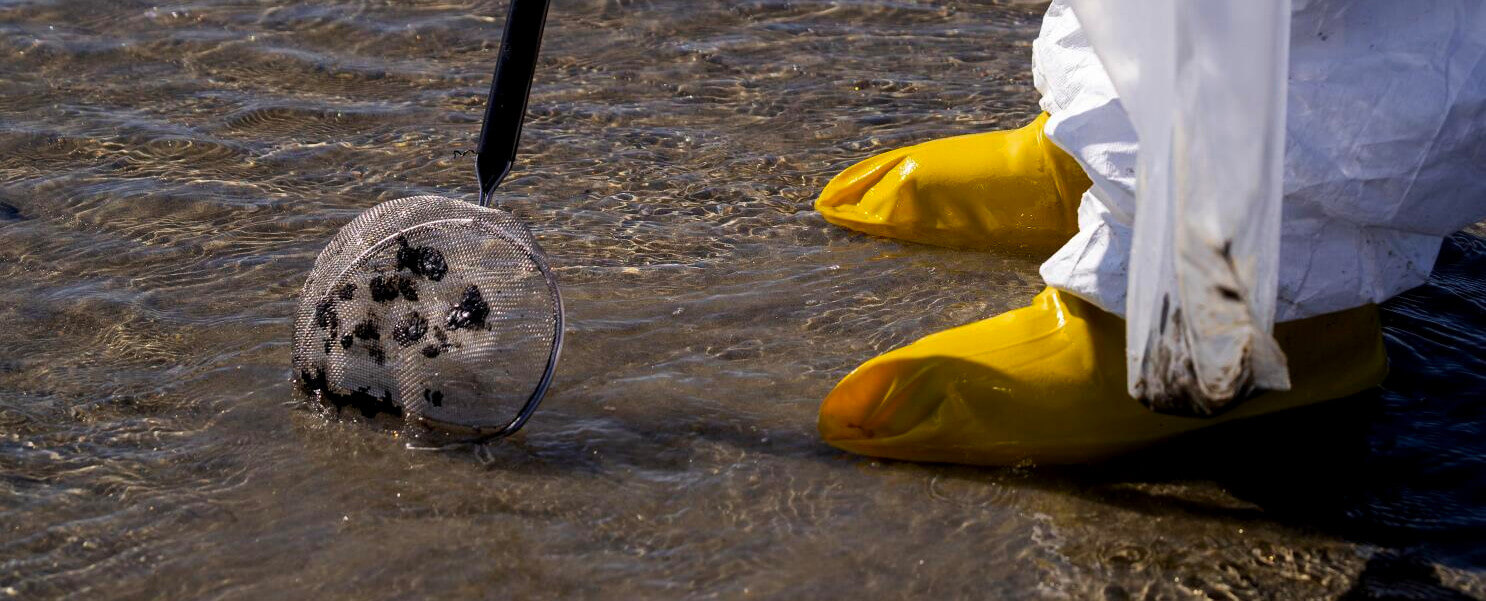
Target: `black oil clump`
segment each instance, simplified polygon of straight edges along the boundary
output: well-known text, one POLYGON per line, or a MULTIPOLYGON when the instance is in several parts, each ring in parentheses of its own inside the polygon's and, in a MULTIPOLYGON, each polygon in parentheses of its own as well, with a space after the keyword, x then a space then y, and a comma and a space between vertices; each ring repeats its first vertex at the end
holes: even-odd
POLYGON ((401 418, 403 414, 402 408, 393 401, 391 393, 385 391, 381 397, 373 396, 366 387, 354 392, 343 394, 330 390, 325 374, 317 369, 302 370, 298 375, 297 385, 304 394, 338 410, 348 408, 357 409, 365 418, 372 418, 379 414, 388 414, 396 418, 401 418))
POLYGON ((451 308, 447 318, 447 326, 451 331, 463 328, 484 328, 486 319, 489 314, 489 306, 483 299, 479 289, 476 285, 471 284, 465 289, 463 297, 459 305, 451 308))
POLYGON ((384 303, 395 299, 399 296, 399 291, 396 282, 397 276, 387 277, 379 275, 369 280, 368 285, 372 300, 379 303, 384 303))
POLYGON ((442 405, 443 395, 441 391, 427 389, 425 388, 422 393, 425 401, 435 407, 441 407, 442 405))
POLYGON ((394 327, 392 331, 393 338, 401 347, 408 347, 419 341, 428 331, 428 321, 416 311, 412 311, 401 319, 394 327))
POLYGON ((442 350, 440 346, 431 344, 425 346, 420 350, 421 354, 427 358, 436 358, 440 354, 442 350))
POLYGON ((383 349, 376 345, 369 345, 367 348, 368 355, 377 365, 384 365, 386 357, 383 349))
POLYGON ((345 334, 340 339, 340 344, 343 349, 348 349, 352 346, 353 342, 353 337, 349 334, 345 334))
POLYGON ((442 252, 434 248, 425 246, 411 247, 405 237, 399 236, 397 241, 401 246, 397 253, 397 270, 407 269, 416 275, 422 276, 436 282, 441 280, 448 271, 448 267, 442 252))
POLYGON ((339 327, 339 321, 338 316, 334 308, 334 300, 328 297, 323 299, 316 305, 315 309, 314 320, 317 326, 323 329, 327 329, 333 334, 337 332, 339 327))
POLYGON ((379 330, 374 320, 369 316, 366 320, 359 323, 355 326, 352 332, 356 338, 364 340, 380 340, 380 335, 379 330))
POLYGON ((356 286, 354 283, 347 283, 336 290, 336 295, 342 300, 352 300, 354 297, 356 286))
POLYGON ((398 289, 406 300, 415 303, 418 299, 418 289, 413 279, 399 276, 397 279, 397 285, 398 289))
POLYGON ((383 303, 396 299, 400 295, 413 302, 418 301, 418 289, 416 284, 412 279, 399 275, 384 276, 378 275, 368 282, 374 302, 383 303))

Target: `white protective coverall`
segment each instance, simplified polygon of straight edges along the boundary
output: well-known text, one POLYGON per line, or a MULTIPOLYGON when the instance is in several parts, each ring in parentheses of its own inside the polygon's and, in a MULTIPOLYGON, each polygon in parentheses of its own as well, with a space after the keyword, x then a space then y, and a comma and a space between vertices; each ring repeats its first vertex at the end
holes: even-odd
MULTIPOLYGON (((1444 236, 1486 217, 1486 2, 1475 0, 1294 0, 1291 27, 1276 321, 1288 321, 1383 301, 1426 280, 1444 236)), ((1045 134, 1080 162, 1094 184, 1080 200, 1078 233, 1040 268, 1048 284, 1074 293, 1117 315, 1125 315, 1135 198, 1137 137, 1120 99, 1067 0, 1053 0, 1033 48, 1034 80, 1049 115, 1045 134)))

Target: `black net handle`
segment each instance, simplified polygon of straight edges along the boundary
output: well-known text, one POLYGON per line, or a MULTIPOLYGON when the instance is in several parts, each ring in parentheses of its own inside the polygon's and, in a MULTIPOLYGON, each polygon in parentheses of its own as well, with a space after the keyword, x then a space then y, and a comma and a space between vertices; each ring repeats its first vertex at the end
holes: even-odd
POLYGON ((536 65, 549 2, 545 0, 511 0, 494 77, 487 102, 485 115, 477 148, 476 170, 480 185, 480 206, 489 206, 490 195, 510 171, 516 157, 523 120, 536 65))

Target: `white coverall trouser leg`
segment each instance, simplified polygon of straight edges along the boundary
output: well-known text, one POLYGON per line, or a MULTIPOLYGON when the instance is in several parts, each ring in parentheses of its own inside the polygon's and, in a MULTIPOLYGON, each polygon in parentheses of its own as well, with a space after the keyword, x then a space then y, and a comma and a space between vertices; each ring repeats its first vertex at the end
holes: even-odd
MULTIPOLYGON (((1475 0, 1432 0, 1416 2, 1377 0, 1295 0, 1291 34, 1277 321, 1293 320, 1379 302, 1426 281, 1443 237, 1486 216, 1486 3, 1475 0)), ((1094 183, 1079 207, 1079 232, 1041 267, 1047 284, 1076 294, 1113 313, 1123 315, 1135 204, 1136 136, 1121 102, 1073 13, 1064 0, 1052 2, 1033 50, 1034 78, 1049 118, 1046 135, 1080 162, 1094 183)))

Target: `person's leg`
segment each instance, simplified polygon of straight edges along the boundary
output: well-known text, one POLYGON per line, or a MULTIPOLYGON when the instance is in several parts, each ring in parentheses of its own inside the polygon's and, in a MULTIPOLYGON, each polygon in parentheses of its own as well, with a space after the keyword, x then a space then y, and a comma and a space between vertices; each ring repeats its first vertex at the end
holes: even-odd
MULTIPOLYGON (((1281 313, 1275 336, 1288 356, 1292 390, 1252 397, 1213 419, 1153 414, 1126 393, 1123 314, 1128 256, 1134 210, 1135 134, 1066 5, 1054 1, 1035 49, 1034 69, 1049 117, 1043 137, 1069 152, 1089 176, 1093 186, 1081 197, 1078 232, 1041 269, 1050 286, 1028 307, 936 334, 868 361, 846 376, 821 406, 819 429, 829 443, 855 453, 904 459, 1002 465, 1028 458, 1042 462, 1079 462, 1144 445, 1184 431, 1357 393, 1379 383, 1387 369, 1375 307, 1366 298, 1301 315, 1281 313)), ((1337 216, 1299 217, 1294 207, 1316 206, 1322 199, 1308 197, 1305 190, 1287 189, 1282 263, 1312 272, 1326 268, 1327 257, 1294 255, 1292 241, 1309 227, 1337 216)), ((1292 147, 1287 153, 1287 184, 1298 168, 1292 147)), ((1344 236, 1324 236, 1332 247, 1344 236)))
POLYGON ((1286 131, 1285 188, 1277 317, 1280 322, 1384 300, 1422 283, 1430 274, 1443 237, 1486 217, 1486 29, 1486 4, 1476 0, 1425 0, 1405 3, 1311 0, 1293 13, 1286 131))
MULTIPOLYGON (((1486 216, 1486 120, 1486 4, 1471 0, 1430 0, 1422 4, 1376 2, 1359 6, 1349 0, 1311 0, 1293 14, 1288 89, 1284 196, 1276 321, 1289 321, 1383 301, 1426 280, 1443 237, 1486 216)), ((1079 210, 1079 232, 1041 267, 1047 285, 1072 292, 1113 313, 1123 315, 1129 249, 1133 234, 1136 142, 1133 128, 1071 11, 1060 0, 1053 3, 1034 48, 1034 70, 1049 118, 1045 136, 1080 162, 1093 183, 1079 210)))

